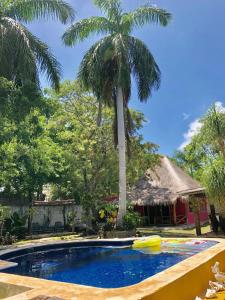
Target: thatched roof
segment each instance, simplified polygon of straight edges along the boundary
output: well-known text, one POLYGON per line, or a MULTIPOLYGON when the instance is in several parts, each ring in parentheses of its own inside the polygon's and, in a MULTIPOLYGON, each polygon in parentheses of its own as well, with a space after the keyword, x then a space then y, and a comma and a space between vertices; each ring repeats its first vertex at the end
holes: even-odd
POLYGON ((197 181, 193 179, 188 175, 180 168, 166 157, 160 157, 160 164, 156 166, 155 170, 147 170, 144 177, 128 192, 128 197, 130 201, 134 204, 141 205, 162 205, 171 204, 175 203, 178 198, 181 197, 183 191, 185 191, 185 195, 188 195, 188 191, 198 190, 203 191, 204 190, 197 181))

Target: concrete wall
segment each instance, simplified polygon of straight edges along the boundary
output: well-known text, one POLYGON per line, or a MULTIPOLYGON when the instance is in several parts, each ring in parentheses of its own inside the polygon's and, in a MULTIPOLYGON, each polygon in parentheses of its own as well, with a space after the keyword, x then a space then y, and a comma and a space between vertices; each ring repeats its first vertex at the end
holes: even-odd
MULTIPOLYGON (((49 223, 49 226, 54 226, 56 222, 60 222, 64 225, 63 214, 63 207, 65 207, 65 213, 66 219, 69 212, 72 211, 72 205, 47 205, 46 204, 42 205, 34 206, 33 224, 34 223, 39 223, 39 225, 43 226, 49 223)), ((21 216, 25 214, 28 210, 28 206, 18 206, 12 205, 14 206, 10 206, 11 212, 16 212, 20 214, 21 216)), ((75 207, 77 225, 82 223, 82 207, 77 205, 75 207)))

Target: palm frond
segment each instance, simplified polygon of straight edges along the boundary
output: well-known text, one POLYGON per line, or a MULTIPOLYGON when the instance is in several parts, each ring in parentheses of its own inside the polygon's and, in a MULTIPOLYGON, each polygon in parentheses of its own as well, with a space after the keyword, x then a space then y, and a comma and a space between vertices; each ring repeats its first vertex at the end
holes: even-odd
POLYGON ((110 21, 114 21, 119 24, 122 13, 121 1, 119 0, 94 0, 94 4, 96 5, 106 13, 108 18, 110 21))
POLYGON ((216 203, 223 206, 224 213, 225 211, 225 163, 223 158, 219 156, 214 160, 204 169, 203 176, 203 182, 209 195, 209 199, 215 203, 216 203))
POLYGON ((60 20, 63 24, 74 20, 75 13, 73 9, 70 5, 65 2, 61 0, 14 0, 9 6, 5 13, 6 15, 19 21, 29 22, 35 19, 39 19, 43 18, 44 19, 49 20, 49 18, 56 19, 60 20))
POLYGON ((105 37, 93 45, 85 55, 80 65, 78 74, 78 78, 84 84, 87 89, 92 89, 98 99, 100 97, 103 89, 103 82, 107 77, 103 78, 106 71, 105 67, 107 60, 108 62, 108 57, 111 57, 110 50, 112 46, 111 37, 105 37))
POLYGON ((10 80, 15 80, 13 81, 21 80, 25 80, 25 78, 32 79, 37 79, 37 69, 35 63, 35 59, 34 55, 31 50, 29 40, 25 27, 20 24, 14 20, 5 16, 0 19, 1 28, 0 45, 1 43, 0 52, 0 62, 1 60, 0 69, 0 74, 10 80))
POLYGON ((36 37, 29 32, 26 33, 29 37, 30 46, 32 50, 35 54, 36 60, 41 72, 45 74, 46 74, 47 78, 51 84, 54 89, 59 90, 61 74, 61 66, 54 56, 50 51, 47 45, 41 41, 36 37))
POLYGON ((94 0, 94 4, 104 11, 107 12, 111 9, 116 8, 120 8, 121 10, 121 1, 119 0, 94 0))
POLYGON ((0 19, 0 23, 4 29, 4 36, 1 35, 0 42, 2 46, 0 52, 0 61, 2 62, 5 56, 7 58, 7 62, 0 66, 0 75, 17 82, 24 82, 27 80, 34 81, 38 86, 39 84, 37 65, 39 66, 41 72, 46 73, 47 77, 50 81, 53 87, 57 89, 59 88, 60 74, 60 66, 56 59, 50 52, 47 45, 39 40, 39 39, 30 33, 24 26, 12 19, 4 17, 0 19))
POLYGON ((163 26, 167 26, 172 16, 170 13, 163 9, 158 8, 153 6, 146 5, 138 8, 132 12, 128 13, 124 13, 122 16, 122 25, 129 32, 135 27, 143 26, 144 24, 151 23, 159 24, 163 26))
POLYGON ((82 41, 87 38, 87 37, 93 33, 98 33, 96 34, 102 33, 106 33, 106 34, 111 32, 111 25, 109 21, 106 18, 102 17, 89 17, 91 18, 83 19, 70 26, 67 30, 63 35, 62 39, 66 45, 71 46, 75 44, 77 42, 82 41))
POLYGON ((136 38, 128 36, 128 40, 130 57, 130 60, 132 71, 137 83, 139 97, 141 101, 146 101, 151 94, 152 89, 158 89, 160 85, 160 79, 161 75, 160 70, 154 59, 154 58, 147 47, 143 42, 136 38))

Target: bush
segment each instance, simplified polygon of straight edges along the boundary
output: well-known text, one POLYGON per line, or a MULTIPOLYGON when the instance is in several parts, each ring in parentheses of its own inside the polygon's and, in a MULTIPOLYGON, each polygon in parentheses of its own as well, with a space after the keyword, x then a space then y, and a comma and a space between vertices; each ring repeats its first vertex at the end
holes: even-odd
POLYGON ((124 217, 123 220, 123 226, 125 230, 132 230, 137 228, 140 224, 141 220, 140 215, 136 212, 129 210, 128 211, 124 217))
POLYGON ((115 228, 116 224, 117 214, 117 206, 111 203, 104 203, 97 209, 95 218, 93 220, 93 224, 94 226, 100 233, 101 234, 106 231, 111 231, 115 228))
POLYGON ((5 227, 7 231, 8 232, 13 235, 15 235, 18 239, 22 239, 25 238, 27 230, 25 226, 26 224, 27 219, 27 215, 21 216, 16 212, 14 212, 10 217, 5 220, 5 227))
POLYGON ((15 241, 16 243, 16 236, 12 235, 8 232, 4 235, 5 236, 0 237, 0 245, 10 245, 14 243, 15 241))
POLYGON ((12 234, 13 235, 14 235, 20 240, 25 238, 26 237, 27 229, 28 228, 24 227, 20 226, 22 227, 17 227, 13 228, 11 232, 12 234))

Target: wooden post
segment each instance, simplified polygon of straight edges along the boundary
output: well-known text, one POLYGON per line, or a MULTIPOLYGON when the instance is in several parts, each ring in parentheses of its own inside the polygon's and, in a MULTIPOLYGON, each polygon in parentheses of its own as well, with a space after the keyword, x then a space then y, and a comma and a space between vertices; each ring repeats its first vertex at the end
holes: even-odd
POLYGON ((212 203, 210 206, 210 212, 209 216, 211 223, 211 227, 213 231, 213 232, 217 234, 218 232, 219 223, 216 217, 216 214, 215 207, 212 203))
POLYGON ((150 225, 150 216, 149 209, 149 205, 147 205, 147 211, 148 221, 148 225, 150 225))
POLYGON ((173 222, 173 209, 172 211, 173 206, 171 205, 169 205, 169 213, 170 223, 172 226, 173 222))
POLYGON ((189 207, 191 204, 192 212, 194 213, 195 221, 196 235, 199 236, 201 235, 201 231, 200 216, 200 199, 196 198, 198 197, 190 196, 189 207))
POLYGON ((200 213, 199 209, 196 209, 195 214, 194 212, 195 216, 195 223, 196 231, 196 235, 199 236, 201 235, 201 230, 200 217, 200 213))
POLYGON ((174 224, 177 225, 176 218, 176 201, 174 205, 173 203, 173 214, 174 224))

